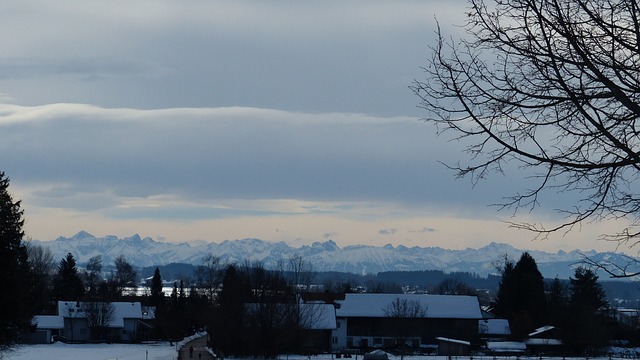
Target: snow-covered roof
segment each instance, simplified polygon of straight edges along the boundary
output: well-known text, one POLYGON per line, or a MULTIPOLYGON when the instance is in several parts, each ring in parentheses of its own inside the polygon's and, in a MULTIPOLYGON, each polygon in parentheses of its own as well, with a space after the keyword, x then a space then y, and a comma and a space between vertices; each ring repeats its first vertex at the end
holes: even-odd
POLYGON ((557 327, 548 325, 549 326, 546 326, 540 327, 534 330, 534 332, 530 333, 528 336, 532 337, 557 328, 557 327))
POLYGON ((38 315, 33 317, 33 322, 36 323, 37 329, 64 329, 64 319, 62 316, 52 315, 38 315))
POLYGON ((336 324, 335 307, 331 304, 301 304, 302 307, 304 307, 312 312, 312 319, 310 326, 311 329, 318 330, 332 330, 337 328, 336 324))
MULTIPOLYGON (((333 330, 337 328, 336 321, 335 308, 333 304, 315 303, 298 303, 299 309, 294 310, 291 308, 297 304, 291 303, 279 303, 271 305, 277 306, 280 312, 285 313, 293 311, 299 311, 302 324, 301 325, 306 328, 316 330, 333 330)), ((249 314, 258 314, 260 311, 260 304, 256 303, 245 303, 245 308, 249 314)))
POLYGON ((477 296, 447 295, 405 294, 352 294, 350 293, 346 295, 344 300, 336 301, 339 306, 336 310, 336 317, 385 317, 385 310, 396 298, 405 299, 411 301, 419 301, 421 307, 426 308, 426 318, 474 319, 481 319, 482 315, 477 296))
MULTIPOLYGON (((113 309, 113 315, 111 321, 109 322, 108 327, 119 328, 124 326, 124 319, 143 319, 142 308, 140 302, 110 302, 113 309)), ((58 301, 58 314, 63 317, 70 318, 85 318, 84 310, 85 304, 84 302, 67 301, 58 301)))
POLYGON ((436 337, 436 340, 440 341, 453 343, 470 346, 472 344, 468 341, 460 340, 442 337, 436 337))
POLYGON ((483 319, 478 321, 478 328, 479 334, 492 335, 511 335, 509 323, 507 319, 483 319))

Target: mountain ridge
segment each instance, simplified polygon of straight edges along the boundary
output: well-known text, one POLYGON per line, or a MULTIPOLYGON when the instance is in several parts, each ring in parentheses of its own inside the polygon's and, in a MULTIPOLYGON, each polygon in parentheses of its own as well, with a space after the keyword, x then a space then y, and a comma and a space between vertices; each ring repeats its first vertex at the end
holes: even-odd
POLYGON ((627 261, 629 256, 611 252, 599 253, 593 250, 582 252, 576 250, 553 253, 536 250, 517 249, 508 244, 494 242, 476 249, 451 250, 438 247, 407 247, 403 245, 394 246, 390 244, 382 246, 363 245, 359 244, 340 247, 332 240, 293 247, 282 241, 270 242, 253 238, 226 240, 219 243, 202 241, 173 243, 157 241, 149 237, 142 237, 138 234, 122 238, 112 235, 97 237, 85 231, 81 231, 70 237, 59 237, 50 241, 31 240, 35 243, 50 248, 55 259, 62 259, 69 251, 73 254, 79 264, 83 266, 92 256, 101 255, 104 264, 112 264, 116 257, 123 255, 132 265, 140 267, 176 263, 201 264, 204 257, 209 254, 219 257, 225 263, 243 263, 247 261, 261 261, 267 266, 272 266, 295 255, 301 256, 304 260, 312 264, 314 269, 321 271, 335 271, 359 274, 373 274, 386 271, 407 271, 440 270, 446 273, 455 272, 468 272, 484 276, 497 272, 494 264, 506 255, 511 259, 517 260, 523 251, 527 251, 534 257, 543 276, 550 278, 557 277, 566 279, 573 275, 574 269, 585 255, 595 260, 604 259, 611 261, 627 261))

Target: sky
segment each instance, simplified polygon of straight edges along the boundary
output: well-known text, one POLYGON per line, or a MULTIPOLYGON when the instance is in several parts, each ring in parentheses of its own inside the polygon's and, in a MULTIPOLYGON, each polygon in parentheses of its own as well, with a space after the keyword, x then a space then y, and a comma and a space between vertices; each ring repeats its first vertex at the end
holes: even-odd
POLYGON ((28 238, 50 240, 85 230, 96 236, 138 234, 169 242, 204 240, 212 242, 246 238, 280 241, 296 246, 332 239, 340 246, 355 244, 375 245, 436 246, 453 249, 477 248, 495 241, 533 250, 616 250, 616 244, 597 240, 599 234, 615 229, 614 221, 591 224, 542 240, 525 231, 510 228, 506 221, 542 222, 551 226, 559 220, 553 210, 562 200, 551 194, 539 209, 515 212, 490 205, 527 188, 527 181, 518 168, 474 184, 470 179, 459 179, 444 165, 466 160, 462 145, 437 134, 436 128, 422 120, 425 113, 409 86, 422 78, 435 39, 436 20, 448 36, 464 36, 466 1, 405 0, 391 1, 107 1, 25 1, 0 3, 0 169, 11 179, 10 192, 23 203, 28 238))

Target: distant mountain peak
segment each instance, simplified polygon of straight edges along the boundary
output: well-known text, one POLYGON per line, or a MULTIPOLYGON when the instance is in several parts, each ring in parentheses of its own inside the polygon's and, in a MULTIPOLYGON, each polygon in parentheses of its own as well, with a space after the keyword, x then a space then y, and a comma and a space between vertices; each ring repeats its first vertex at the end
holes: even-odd
POLYGON ((135 233, 137 234, 134 234, 130 237, 129 237, 124 240, 128 240, 134 242, 141 242, 142 240, 139 234, 135 233))
MULTIPOLYGON (((123 254, 129 262, 139 267, 164 265, 171 263, 184 263, 200 265, 204 257, 210 254, 219 257, 223 263, 243 263, 247 261, 259 261, 269 267, 296 256, 300 256, 318 271, 335 271, 359 274, 368 273, 373 274, 384 271, 410 271, 439 270, 447 273, 456 272, 467 272, 483 276, 495 273, 495 268, 492 264, 506 254, 516 260, 524 250, 519 250, 508 244, 493 242, 478 249, 452 250, 435 247, 404 246, 387 244, 383 246, 361 245, 350 245, 340 248, 332 239, 295 248, 282 241, 272 242, 253 238, 225 240, 220 243, 202 241, 173 243, 156 241, 149 237, 142 239, 138 233, 122 239, 112 235, 97 238, 85 231, 81 231, 70 238, 62 237, 49 241, 33 241, 49 248, 56 259, 61 259, 70 251, 81 267, 93 256, 102 255, 103 264, 110 265, 119 256, 123 254)), ((584 253, 576 250, 566 252, 561 250, 554 254, 541 251, 530 251, 544 277, 557 277, 567 279, 574 274, 574 269, 584 253)), ((586 255, 613 261, 628 261, 628 256, 615 253, 598 253, 592 250, 586 255)))
POLYGON ((328 240, 324 242, 313 242, 311 246, 311 248, 320 250, 331 251, 336 251, 340 249, 336 243, 332 240, 328 240))
POLYGON ((79 231, 79 232, 74 235, 73 235, 71 239, 76 240, 95 239, 95 236, 85 231, 79 231))

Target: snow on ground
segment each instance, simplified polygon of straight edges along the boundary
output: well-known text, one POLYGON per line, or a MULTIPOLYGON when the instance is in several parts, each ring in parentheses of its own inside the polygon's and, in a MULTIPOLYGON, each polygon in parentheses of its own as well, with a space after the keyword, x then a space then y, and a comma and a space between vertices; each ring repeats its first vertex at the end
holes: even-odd
MULTIPOLYGON (((20 347, 15 351, 4 356, 0 355, 0 359, 23 360, 153 360, 177 360, 176 343, 172 346, 168 343, 146 344, 66 344, 58 342, 53 344, 43 345, 25 345, 20 347)), ((404 360, 515 360, 517 357, 494 357, 489 355, 481 356, 476 355, 471 358, 467 356, 405 356, 404 360)), ((327 354, 315 356, 281 355, 278 360, 337 360, 332 356, 327 354)), ((640 353, 640 349, 616 349, 619 351, 613 351, 613 358, 616 359, 637 357, 640 353)), ((535 360, 563 360, 563 357, 532 357, 520 356, 520 360, 530 359, 535 360)), ((607 356, 590 358, 590 360, 612 360, 607 356)), ((400 357, 389 354, 389 360, 400 360, 400 357)), ((362 356, 354 356, 351 360, 363 360, 362 356)), ((236 359, 224 359, 228 360, 238 360, 236 359)))
POLYGON ((89 359, 94 360, 173 360, 177 358, 176 348, 168 343, 146 344, 67 344, 58 342, 53 344, 31 345, 27 345, 21 346, 13 352, 6 354, 4 358, 14 360, 85 360, 89 359))

